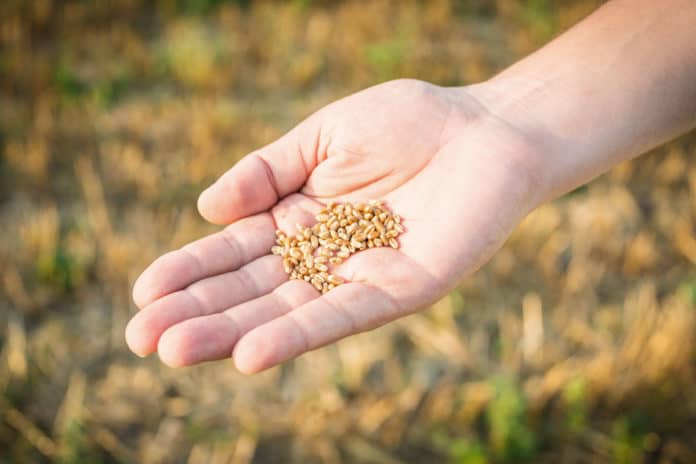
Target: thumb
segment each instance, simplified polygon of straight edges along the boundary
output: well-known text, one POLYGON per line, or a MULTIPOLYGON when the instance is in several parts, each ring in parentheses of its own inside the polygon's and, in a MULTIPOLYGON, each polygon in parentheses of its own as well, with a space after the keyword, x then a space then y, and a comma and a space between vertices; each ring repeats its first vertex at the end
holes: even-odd
POLYGON ((227 224, 247 216, 269 209, 285 196, 300 189, 316 165, 320 148, 318 115, 313 115, 280 138, 268 145, 245 156, 199 196, 198 209, 202 216, 209 221, 218 224, 227 224))

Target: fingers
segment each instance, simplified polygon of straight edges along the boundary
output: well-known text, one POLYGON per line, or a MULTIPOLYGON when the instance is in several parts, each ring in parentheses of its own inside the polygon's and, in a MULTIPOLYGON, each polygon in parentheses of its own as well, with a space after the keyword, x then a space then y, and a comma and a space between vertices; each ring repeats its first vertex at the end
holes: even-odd
POLYGON ((230 223, 243 217, 269 209, 281 198, 299 189, 306 181, 316 163, 319 140, 318 117, 314 115, 273 143, 243 158, 199 196, 198 207, 202 216, 211 222, 219 224, 230 223))
POLYGON ((152 263, 137 280, 133 289, 133 298, 137 306, 142 308, 165 295, 185 287, 198 280, 224 272, 234 270, 255 259, 268 253, 275 240, 275 224, 270 214, 261 214, 237 221, 221 231, 191 243, 178 250, 165 254, 152 263))
POLYGON ((188 319, 215 313, 266 294, 287 280, 287 276, 282 269, 281 259, 277 256, 267 255, 251 262, 238 270, 203 279, 182 290, 166 295, 147 306, 133 317, 126 328, 126 339, 131 350, 142 356, 155 352, 160 337, 169 327, 188 319))
POLYGON ((253 328, 285 314, 319 296, 318 292, 309 284, 303 281, 295 280, 283 284, 270 293, 219 313, 187 320, 171 327, 161 336, 157 349, 161 360, 170 366, 175 367, 185 366, 207 361, 229 358, 239 338, 253 328))
POLYGON ((257 327, 241 337, 234 348, 233 357, 237 368, 244 373, 255 373, 268 368, 306 352, 328 344, 348 335, 374 328, 396 318, 401 311, 396 301, 383 291, 369 285, 358 283, 351 283, 340 286, 323 296, 308 302, 285 314, 257 327))

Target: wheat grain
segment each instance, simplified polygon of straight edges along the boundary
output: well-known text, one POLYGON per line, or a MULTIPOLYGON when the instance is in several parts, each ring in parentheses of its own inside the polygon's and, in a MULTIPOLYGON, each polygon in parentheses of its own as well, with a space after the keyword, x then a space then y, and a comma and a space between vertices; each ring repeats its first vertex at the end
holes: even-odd
POLYGON ((394 215, 383 206, 383 201, 371 200, 369 202, 356 204, 331 202, 315 216, 317 223, 309 228, 297 223, 295 235, 289 235, 280 230, 276 230, 276 243, 271 249, 271 253, 281 257, 284 269, 291 279, 303 280, 310 283, 318 292, 325 293, 344 283, 343 279, 330 273, 330 265, 339 265, 356 252, 370 248, 385 247, 399 248, 398 237, 404 231, 400 216, 394 215))

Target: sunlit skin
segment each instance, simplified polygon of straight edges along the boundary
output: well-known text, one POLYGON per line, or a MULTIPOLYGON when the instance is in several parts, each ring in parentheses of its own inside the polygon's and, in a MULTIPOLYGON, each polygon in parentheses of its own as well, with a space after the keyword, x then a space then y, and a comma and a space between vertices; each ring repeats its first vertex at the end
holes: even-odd
POLYGON ((255 373, 352 334, 368 330, 428 306, 485 263, 525 215, 541 203, 587 181, 615 165, 696 126, 696 47, 692 30, 696 20, 696 4, 690 0, 615 0, 539 51, 485 83, 463 88, 446 88, 412 80, 397 80, 364 90, 321 109, 277 141, 243 158, 200 196, 198 206, 203 217, 226 228, 158 258, 139 278, 132 293, 139 310, 127 327, 126 338, 131 349, 140 356, 156 352, 167 365, 182 366, 232 357, 239 371, 255 373), (400 249, 382 248, 358 252, 333 271, 349 282, 322 296, 307 282, 287 280, 279 257, 270 255, 276 227, 291 233, 297 223, 312 225, 314 214, 327 202, 337 200, 361 201, 382 198, 391 210, 403 217, 406 232, 400 236, 400 249))
POLYGON ((135 285, 134 298, 141 311, 134 318, 127 331, 129 346, 142 356, 157 350, 164 362, 175 367, 232 356, 239 370, 253 373, 346 336, 375 327, 418 310, 444 295, 461 277, 475 270, 491 256, 532 204, 529 171, 521 155, 526 148, 520 137, 487 113, 474 97, 461 90, 446 89, 415 81, 404 80, 387 83, 350 96, 319 111, 276 142, 246 157, 201 195, 198 206, 202 215, 214 223, 231 224, 224 230, 161 257, 146 270, 135 285), (383 248, 361 251, 334 270, 349 282, 322 296, 306 281, 287 281, 280 258, 269 254, 277 228, 293 233, 296 223, 312 224, 314 214, 328 201, 384 199, 388 207, 401 216, 407 230, 400 238, 400 249, 383 248))

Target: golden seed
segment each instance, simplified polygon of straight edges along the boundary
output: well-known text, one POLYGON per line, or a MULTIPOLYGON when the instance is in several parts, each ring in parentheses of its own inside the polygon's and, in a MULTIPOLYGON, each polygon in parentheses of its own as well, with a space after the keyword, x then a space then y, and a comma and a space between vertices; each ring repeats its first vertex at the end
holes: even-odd
POLYGON ((330 284, 339 285, 339 284, 343 283, 343 279, 333 274, 328 276, 328 281, 330 284))
POLYGON ((296 223, 297 234, 289 236, 280 230, 276 231, 275 245, 271 247, 271 253, 280 256, 283 260, 283 266, 290 279, 300 279, 309 282, 320 292, 326 293, 344 281, 329 272, 328 264, 339 265, 354 253, 365 249, 386 246, 398 248, 399 244, 396 239, 405 229, 400 225, 401 218, 382 207, 382 201, 372 200, 367 203, 352 204, 331 202, 315 215, 316 223, 308 228, 296 223))
POLYGON ((286 258, 283 262, 285 272, 289 274, 293 269, 293 267, 289 260, 287 259, 286 258))
POLYGON ((366 240, 367 236, 362 232, 357 232, 359 233, 355 233, 352 237, 351 240, 355 240, 359 242, 366 240))
POLYGON ((302 257, 302 253, 301 250, 295 247, 296 248, 291 248, 288 255, 294 258, 300 258, 302 257))
POLYGON ((323 248, 323 247, 319 249, 319 255, 323 257, 330 257, 331 255, 331 251, 326 248, 323 248))

